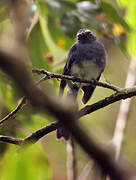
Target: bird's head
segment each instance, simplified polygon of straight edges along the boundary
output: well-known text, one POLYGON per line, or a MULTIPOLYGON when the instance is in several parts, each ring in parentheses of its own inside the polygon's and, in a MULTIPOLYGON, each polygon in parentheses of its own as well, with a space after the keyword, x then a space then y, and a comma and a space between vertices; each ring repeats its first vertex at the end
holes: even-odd
POLYGON ((88 42, 92 42, 96 40, 96 36, 88 29, 80 29, 77 33, 76 37, 77 41, 81 42, 82 43, 88 42))

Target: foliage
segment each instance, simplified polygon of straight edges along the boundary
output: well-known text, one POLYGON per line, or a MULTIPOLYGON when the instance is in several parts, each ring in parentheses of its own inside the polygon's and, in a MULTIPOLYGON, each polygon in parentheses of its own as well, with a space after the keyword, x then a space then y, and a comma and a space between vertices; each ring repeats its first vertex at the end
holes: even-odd
MULTIPOLYGON (((80 28, 89 28, 102 39, 109 39, 116 43, 116 46, 121 49, 125 56, 135 56, 136 54, 136 10, 136 1, 132 0, 119 0, 113 1, 107 0, 97 1, 93 0, 88 1, 70 0, 37 0, 33 3, 28 5, 29 7, 30 14, 28 26, 26 29, 26 39, 28 56, 26 62, 28 65, 28 69, 37 68, 44 68, 49 71, 57 72, 61 72, 69 49, 75 41, 75 35, 80 28), (37 18, 35 22, 35 17, 37 18)), ((14 180, 22 178, 23 179, 50 179, 50 167, 40 145, 36 145, 22 150, 18 152, 12 147, 8 147, 3 158, 1 160, 1 175, 0 179, 3 180, 14 179, 14 180), (9 170, 7 174, 7 169, 9 170)), ((0 75, 0 99, 2 106, 7 108, 9 112, 15 108, 21 96, 22 95, 17 93, 15 84, 11 81, 7 75, 1 72, 0 75)), ((16 118, 16 121, 28 130, 34 130, 44 124, 44 120, 46 119, 45 126, 47 121, 51 119, 49 115, 42 117, 40 113, 37 116, 37 112, 33 112, 30 106, 21 111, 16 118)), ((10 8, 8 0, 0 0, 0 36, 11 36, 13 29, 10 17, 10 8)), ((51 88, 51 92, 57 94, 59 81, 51 80, 45 84, 51 88)), ((97 120, 92 122, 96 129, 100 126, 105 126, 105 124, 97 120)), ((97 119, 97 114, 87 119, 87 128, 91 118, 97 119)), ((17 135, 25 136, 27 131, 23 131, 22 134, 17 131, 17 135)), ((98 92, 98 96, 91 101, 93 102, 102 95, 98 92)), ((0 113, 5 115, 1 107, 0 113)), ((57 143, 55 139, 52 139, 53 143, 57 143)), ((106 72, 110 75, 109 68, 106 72)), ((104 95, 105 93, 102 89, 101 93, 104 95)), ((44 89, 45 85, 43 83, 42 88, 44 89)), ((34 80, 38 78, 34 76, 34 80)), ((104 115, 106 119, 107 115, 104 115)))
POLYGON ((18 149, 15 147, 9 147, 3 158, 1 160, 1 166, 0 170, 1 176, 1 180, 12 180, 19 179, 23 180, 24 179, 28 180, 32 178, 32 179, 37 180, 37 179, 41 180, 46 179, 44 180, 48 180, 51 178, 51 174, 49 165, 46 156, 45 158, 45 154, 40 146, 41 145, 33 145, 33 146, 23 149, 18 149))

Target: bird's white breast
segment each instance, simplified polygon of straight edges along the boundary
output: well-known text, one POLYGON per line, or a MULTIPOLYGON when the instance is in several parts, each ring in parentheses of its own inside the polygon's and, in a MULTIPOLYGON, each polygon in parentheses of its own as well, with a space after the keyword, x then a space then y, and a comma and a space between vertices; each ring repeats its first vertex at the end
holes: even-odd
POLYGON ((81 63, 79 64, 81 65, 76 64, 72 66, 71 70, 71 74, 74 76, 82 78, 86 80, 88 80, 97 79, 99 75, 100 75, 102 70, 100 66, 98 66, 95 62, 91 60, 92 61, 85 61, 85 60, 81 63))

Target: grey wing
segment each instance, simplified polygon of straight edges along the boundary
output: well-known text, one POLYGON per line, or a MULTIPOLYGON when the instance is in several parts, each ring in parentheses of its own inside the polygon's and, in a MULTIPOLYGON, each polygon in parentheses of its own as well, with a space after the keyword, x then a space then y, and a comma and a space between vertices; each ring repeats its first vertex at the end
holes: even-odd
MULTIPOLYGON (((64 75, 69 75, 71 67, 76 58, 77 51, 76 44, 74 44, 70 50, 68 56, 67 60, 62 73, 64 75)), ((67 83, 67 81, 65 80, 61 80, 59 92, 59 96, 62 96, 64 92, 64 88, 66 87, 67 83)))
MULTIPOLYGON (((106 53, 104 48, 99 42, 95 42, 91 51, 89 49, 90 53, 88 53, 88 60, 89 58, 91 59, 92 57, 92 60, 94 56, 95 57, 97 65, 99 66, 101 72, 97 79, 95 80, 99 81, 101 74, 104 70, 106 63, 106 53)), ((82 89, 84 91, 84 95, 82 99, 82 101, 85 105, 86 104, 92 95, 96 87, 97 86, 90 85, 88 86, 83 86, 82 89)))

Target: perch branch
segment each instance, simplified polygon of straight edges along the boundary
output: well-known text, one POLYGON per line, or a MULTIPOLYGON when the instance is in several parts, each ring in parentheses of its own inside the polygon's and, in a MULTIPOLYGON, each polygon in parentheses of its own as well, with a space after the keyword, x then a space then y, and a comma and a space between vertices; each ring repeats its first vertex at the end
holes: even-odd
POLYGON ((77 77, 65 75, 52 73, 50 72, 48 72, 42 69, 42 70, 37 69, 33 69, 32 72, 34 73, 41 74, 45 74, 47 77, 59 79, 70 80, 74 82, 85 83, 94 85, 110 89, 114 91, 120 92, 122 89, 123 88, 120 88, 114 85, 109 85, 111 84, 99 82, 95 80, 90 80, 92 81, 85 80, 77 77))
MULTIPOLYGON (((105 87, 111 89, 115 91, 117 91, 118 92, 106 98, 91 105, 88 105, 86 106, 78 112, 78 116, 81 117, 87 114, 91 114, 90 113, 102 108, 110 104, 115 102, 120 100, 123 99, 129 98, 129 96, 127 97, 124 96, 125 93, 129 92, 130 95, 131 91, 135 91, 135 87, 131 88, 120 88, 115 86, 100 82, 95 81, 91 81, 83 80, 79 78, 74 78, 76 77, 62 75, 56 74, 51 73, 44 70, 33 69, 32 72, 35 73, 41 74, 45 74, 45 76, 39 80, 36 84, 37 85, 38 85, 43 81, 53 78, 57 78, 70 80, 78 82, 87 83, 92 83, 99 86, 105 87), (120 97, 118 100, 117 96, 120 95, 120 97), (113 102, 112 101, 113 99, 113 102)), ((0 126, 3 125, 4 122, 13 116, 18 112, 25 103, 26 99, 25 97, 25 102, 23 98, 22 100, 17 107, 0 121, 0 126)), ((135 96, 135 94, 133 95, 132 93, 132 96, 135 96)))

